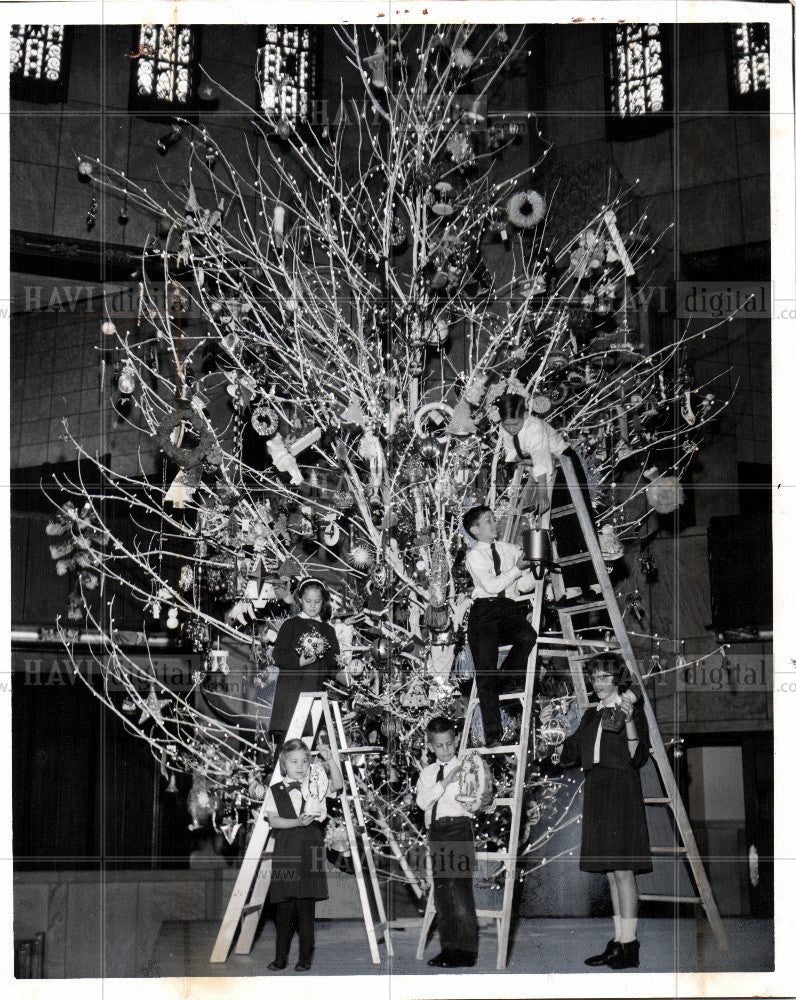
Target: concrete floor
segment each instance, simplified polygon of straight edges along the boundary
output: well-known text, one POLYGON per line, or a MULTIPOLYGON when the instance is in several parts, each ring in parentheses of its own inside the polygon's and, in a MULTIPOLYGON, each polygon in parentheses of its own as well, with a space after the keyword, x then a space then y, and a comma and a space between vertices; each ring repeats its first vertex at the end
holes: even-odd
MULTIPOLYGON (((645 973, 762 972, 774 970, 773 920, 731 919, 724 921, 730 947, 723 952, 718 949, 708 927, 691 919, 642 919, 639 923, 641 962, 639 969, 628 971, 645 973)), ((180 922, 164 921, 151 957, 138 974, 143 977, 176 977, 273 976, 302 978, 292 970, 297 957, 297 939, 292 942, 291 963, 283 973, 268 973, 266 966, 274 958, 274 927, 270 921, 263 926, 250 955, 231 954, 225 964, 211 964, 209 960, 219 925, 212 922, 180 922)), ((507 974, 588 973, 582 959, 603 950, 611 932, 611 922, 603 919, 517 919, 507 974)), ((382 945, 380 965, 372 964, 362 921, 320 919, 316 924, 316 950, 312 976, 452 974, 443 970, 432 970, 414 957, 419 931, 417 921, 397 921, 392 933, 395 955, 389 960, 382 945)), ((482 929, 478 965, 466 974, 495 973, 496 937, 494 925, 482 929)), ((426 951, 426 959, 438 953, 436 937, 426 951)), ((611 970, 595 969, 593 975, 602 975, 611 970)))

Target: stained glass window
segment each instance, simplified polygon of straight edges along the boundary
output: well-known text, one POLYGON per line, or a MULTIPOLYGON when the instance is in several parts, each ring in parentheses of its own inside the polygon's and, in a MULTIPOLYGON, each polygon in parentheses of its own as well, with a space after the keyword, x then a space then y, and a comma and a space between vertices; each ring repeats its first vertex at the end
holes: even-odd
POLYGON ((312 110, 312 103, 315 97, 316 73, 316 30, 310 26, 282 25, 267 25, 262 27, 261 46, 258 52, 258 77, 262 110, 280 117, 299 118, 308 116, 312 110))
POLYGON ((611 28, 612 37, 609 54, 610 69, 611 112, 623 118, 663 111, 665 102, 662 40, 659 23, 643 24, 618 24, 611 28))
POLYGON ((21 99, 48 101, 64 100, 65 95, 66 71, 66 34, 68 29, 61 25, 12 25, 10 36, 10 67, 12 96, 21 99))
POLYGON ((190 106, 195 97, 196 30, 188 26, 162 25, 140 25, 137 54, 132 61, 134 77, 130 103, 135 107, 146 108, 177 108, 190 106))
POLYGON ((766 23, 742 23, 732 26, 733 76, 735 91, 740 96, 756 94, 770 89, 769 25, 766 23))

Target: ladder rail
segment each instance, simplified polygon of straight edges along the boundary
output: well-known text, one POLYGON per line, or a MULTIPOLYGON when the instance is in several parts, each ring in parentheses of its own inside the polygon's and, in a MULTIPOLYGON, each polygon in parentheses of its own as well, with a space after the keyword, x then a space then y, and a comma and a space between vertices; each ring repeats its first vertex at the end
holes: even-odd
POLYGON ((672 771, 650 699, 645 687, 608 574, 599 544, 571 459, 566 454, 559 457, 569 490, 603 595, 607 610, 624 659, 632 675, 641 688, 655 764, 670 801, 677 828, 685 846, 687 858, 709 922, 721 949, 727 948, 726 934, 677 784, 672 771))

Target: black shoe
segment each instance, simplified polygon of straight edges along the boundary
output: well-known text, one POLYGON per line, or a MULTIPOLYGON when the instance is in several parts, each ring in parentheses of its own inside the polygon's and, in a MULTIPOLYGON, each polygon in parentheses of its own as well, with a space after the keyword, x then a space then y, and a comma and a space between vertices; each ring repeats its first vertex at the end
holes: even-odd
POLYGON ((552 602, 552 606, 558 610, 563 610, 570 609, 585 605, 600 599, 596 596, 591 600, 582 594, 571 598, 562 597, 562 598, 552 602))
POLYGON ((303 962, 298 962, 295 966, 295 972, 305 972, 311 970, 311 963, 303 962))
POLYGON ((611 960, 607 963, 611 969, 617 970, 620 969, 635 968, 639 966, 639 942, 635 940, 631 942, 618 944, 619 953, 611 960))
POLYGON ((449 953, 451 960, 449 967, 471 967, 475 966, 477 959, 477 955, 468 951, 456 950, 449 953))
POLYGON ((439 967, 446 968, 451 967, 451 959, 452 957, 450 953, 443 950, 439 955, 427 961, 427 965, 431 967, 439 967))
POLYGON ((287 960, 278 958, 269 963, 267 968, 271 971, 280 971, 285 969, 287 964, 287 960))
POLYGON ((611 939, 603 953, 589 957, 584 961, 587 966, 599 966, 607 964, 619 954, 621 947, 617 941, 611 939))

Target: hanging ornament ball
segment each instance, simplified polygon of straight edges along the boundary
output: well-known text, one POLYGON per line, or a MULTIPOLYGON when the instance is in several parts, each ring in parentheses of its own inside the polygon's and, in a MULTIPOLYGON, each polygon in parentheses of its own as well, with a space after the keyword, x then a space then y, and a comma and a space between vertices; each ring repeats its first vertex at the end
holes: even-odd
POLYGON ((544 217, 546 204, 543 196, 534 190, 529 190, 522 192, 518 192, 511 197, 507 204, 507 217, 512 224, 521 229, 527 229, 536 226, 544 217))
POLYGON ((135 370, 131 363, 127 362, 124 366, 118 378, 118 388, 120 393, 124 395, 129 395, 135 390, 135 370))
POLYGON ((277 125, 277 133, 280 139, 285 140, 289 138, 291 129, 290 127, 290 123, 286 118, 282 118, 277 125))
POLYGON ((262 801, 264 798, 266 789, 262 781, 255 779, 249 783, 248 789, 249 797, 256 801, 262 801))
POLYGON ((444 446, 434 438, 428 438, 420 445, 420 451, 423 457, 429 461, 434 461, 440 457, 444 446))
POLYGON ((374 553, 370 547, 362 544, 358 544, 351 547, 349 555, 349 560, 352 566, 358 569, 365 569, 371 566, 374 560, 374 553))
POLYGON ((685 495, 683 490, 676 478, 667 476, 656 476, 646 488, 647 499, 650 505, 659 514, 669 514, 673 512, 684 503, 685 495))
POLYGON ((373 642, 371 646, 371 653, 376 660, 381 663, 388 663, 392 654, 392 644, 390 640, 387 636, 382 635, 373 642))
POLYGON ((101 329, 101 333, 106 336, 112 336, 116 335, 117 331, 115 324, 112 321, 108 320, 102 323, 101 329))
POLYGON ((550 412, 552 405, 550 398, 546 395, 542 394, 538 394, 533 397, 531 405, 532 412, 538 416, 543 416, 550 412))
POLYGON ((474 55, 468 48, 461 46, 455 46, 452 52, 452 61, 454 66, 460 70, 465 70, 471 67, 475 59, 474 55))
POLYGON ((382 720, 380 726, 382 734, 389 739, 389 738, 393 738, 397 735, 398 729, 397 720, 391 716, 385 716, 382 720))
POLYGON ((77 169, 78 173, 78 178, 81 183, 87 183, 93 178, 93 164, 84 160, 79 160, 77 169))

